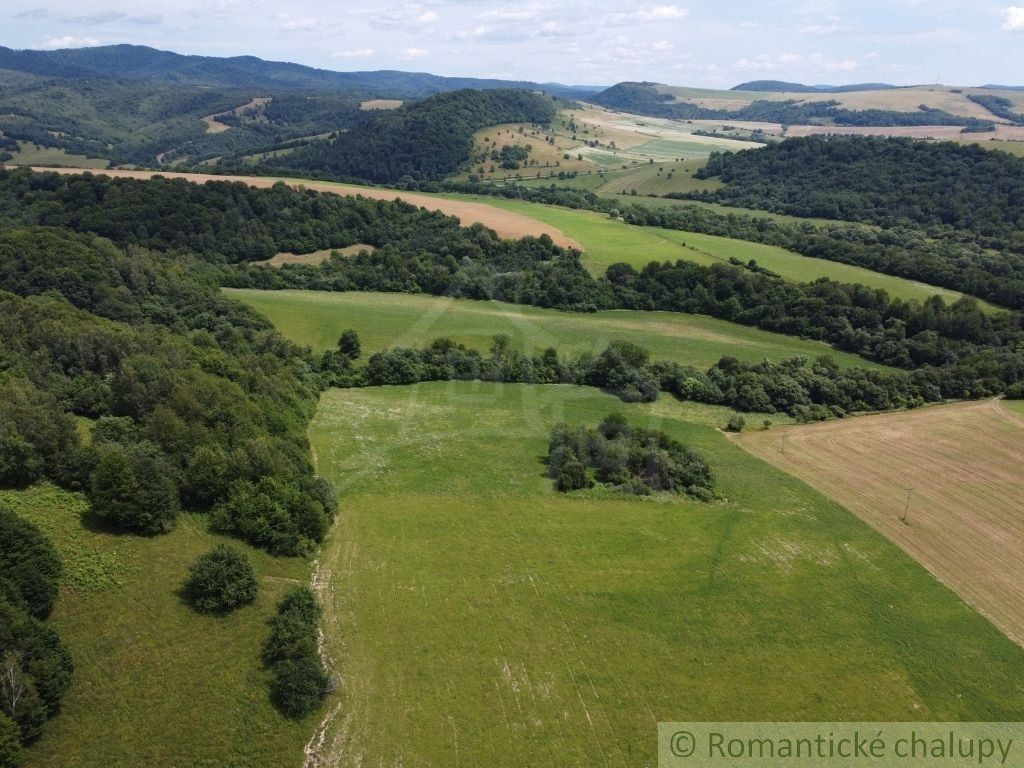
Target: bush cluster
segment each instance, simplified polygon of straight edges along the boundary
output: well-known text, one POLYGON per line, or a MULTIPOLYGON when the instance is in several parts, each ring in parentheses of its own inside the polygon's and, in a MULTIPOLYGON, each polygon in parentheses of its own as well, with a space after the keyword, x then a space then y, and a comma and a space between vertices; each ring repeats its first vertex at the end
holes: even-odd
POLYGON ((630 493, 644 495, 660 491, 686 494, 705 501, 714 499, 714 478, 706 461, 697 453, 660 431, 631 426, 621 414, 611 414, 595 429, 584 427, 573 428, 563 422, 555 427, 550 438, 547 461, 549 473, 559 491, 565 492, 590 487, 598 483, 630 493))
POLYGON ((271 699, 281 712, 291 718, 301 718, 316 708, 331 690, 331 680, 319 656, 317 625, 322 611, 314 594, 309 588, 297 587, 285 594, 271 623, 271 632, 264 648, 264 660, 271 672, 271 699))

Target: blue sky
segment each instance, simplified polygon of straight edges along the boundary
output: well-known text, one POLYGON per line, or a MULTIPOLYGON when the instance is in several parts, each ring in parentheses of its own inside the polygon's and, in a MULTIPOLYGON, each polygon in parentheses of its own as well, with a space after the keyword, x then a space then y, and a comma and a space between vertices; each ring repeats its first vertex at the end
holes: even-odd
POLYGON ((781 79, 813 83, 890 82, 898 84, 931 83, 974 85, 992 82, 1024 84, 1024 0, 888 0, 765 0, 758 2, 691 0, 654 0, 638 3, 609 0, 431 0, 360 2, 317 0, 291 0, 287 3, 230 0, 152 0, 145 2, 42 2, 38 0, 7 0, 0 44, 17 48, 62 48, 127 42, 187 53, 222 56, 247 54, 338 70, 401 69, 445 74, 606 85, 623 80, 652 80, 680 85, 728 87, 749 79, 781 79))

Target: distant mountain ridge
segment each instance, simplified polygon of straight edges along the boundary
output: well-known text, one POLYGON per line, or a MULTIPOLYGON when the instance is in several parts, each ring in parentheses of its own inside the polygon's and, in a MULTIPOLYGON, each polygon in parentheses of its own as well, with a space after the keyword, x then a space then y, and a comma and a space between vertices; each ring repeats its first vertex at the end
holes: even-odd
POLYGON ((113 78, 128 80, 162 81, 195 86, 307 91, 343 90, 360 90, 381 98, 421 98, 437 93, 469 88, 484 90, 503 88, 544 90, 555 95, 578 99, 602 90, 604 86, 582 86, 480 78, 445 77, 431 74, 390 70, 354 72, 341 72, 285 62, 267 61, 254 56, 220 57, 185 55, 143 46, 123 44, 99 47, 46 51, 0 47, 0 68, 62 79, 113 78))
POLYGON ((816 93, 842 93, 864 91, 889 90, 901 87, 883 83, 864 83, 841 86, 825 85, 809 85, 773 80, 758 80, 745 82, 731 88, 732 91, 756 92, 816 93))

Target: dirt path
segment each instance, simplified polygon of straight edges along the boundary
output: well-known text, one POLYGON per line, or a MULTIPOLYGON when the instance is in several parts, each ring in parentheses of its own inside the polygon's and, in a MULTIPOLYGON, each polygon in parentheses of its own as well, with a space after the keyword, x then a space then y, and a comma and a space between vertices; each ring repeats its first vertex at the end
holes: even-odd
POLYGON ((1024 474, 1024 421, 995 399, 742 434, 734 438, 741 447, 795 476, 841 504, 897 544, 1019 644, 1024 644, 1024 474))
POLYGON ((401 191, 336 183, 271 177, 228 176, 194 173, 33 167, 34 171, 76 175, 88 172, 112 177, 146 179, 156 176, 185 179, 197 183, 220 180, 242 182, 258 188, 268 188, 281 181, 293 186, 328 193, 351 196, 360 195, 367 198, 385 200, 401 199, 411 204, 458 217, 464 224, 481 223, 497 232, 503 238, 516 238, 547 234, 559 245, 583 250, 581 245, 557 228, 525 215, 507 211, 482 203, 457 200, 401 191))

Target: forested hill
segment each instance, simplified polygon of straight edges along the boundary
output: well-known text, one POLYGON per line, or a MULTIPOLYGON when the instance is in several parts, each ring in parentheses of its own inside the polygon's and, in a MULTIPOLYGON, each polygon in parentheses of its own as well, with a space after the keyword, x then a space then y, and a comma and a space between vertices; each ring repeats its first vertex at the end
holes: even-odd
POLYGON ((877 109, 853 110, 840 107, 836 100, 804 102, 794 100, 778 101, 758 100, 734 110, 707 108, 690 102, 676 102, 671 94, 660 92, 653 82, 623 82, 605 90, 588 100, 611 109, 656 117, 688 120, 697 119, 771 122, 802 125, 831 123, 847 126, 928 126, 943 125, 961 126, 975 130, 992 130, 993 122, 952 114, 948 112, 923 106, 914 111, 904 112, 877 109))
POLYGON ((733 87, 732 91, 757 92, 814 93, 843 93, 863 91, 890 90, 898 88, 898 86, 882 83, 869 83, 853 84, 842 86, 820 85, 811 85, 773 80, 758 80, 745 82, 733 87))
POLYGON ((713 154, 706 167, 697 174, 702 178, 719 177, 726 187, 702 196, 722 203, 801 216, 841 219, 891 226, 901 221, 966 230, 988 238, 991 247, 1024 251, 1024 159, 970 145, 865 137, 795 137, 755 152, 713 154))
POLYGON ((509 122, 549 124, 555 116, 555 103, 552 98, 541 94, 515 90, 463 91, 440 95, 394 110, 380 113, 331 141, 315 142, 299 149, 281 161, 286 166, 381 182, 394 182, 406 175, 415 179, 437 179, 458 169, 470 157, 474 132, 486 127, 509 122))
POLYGON ((539 84, 531 82, 470 78, 444 77, 430 74, 395 71, 345 72, 318 69, 293 63, 268 61, 252 56, 223 58, 204 56, 191 56, 134 45, 114 45, 52 51, 0 49, 0 68, 50 77, 69 79, 117 78, 222 88, 255 88, 277 91, 293 90, 314 91, 359 90, 378 98, 420 98, 434 94, 467 88, 486 89, 504 88, 537 89, 568 96, 578 95, 598 89, 553 83, 539 84))

